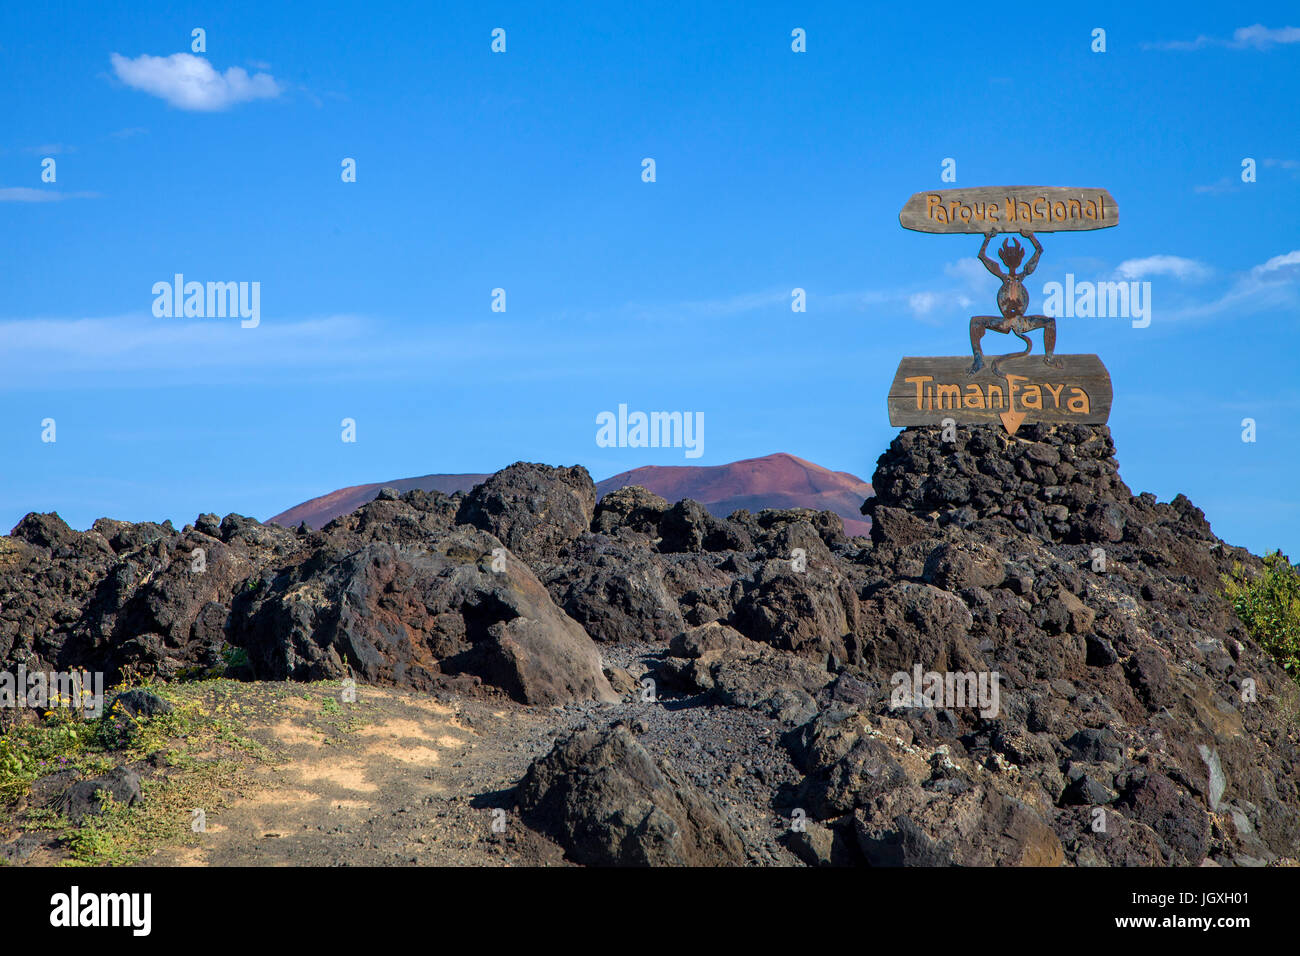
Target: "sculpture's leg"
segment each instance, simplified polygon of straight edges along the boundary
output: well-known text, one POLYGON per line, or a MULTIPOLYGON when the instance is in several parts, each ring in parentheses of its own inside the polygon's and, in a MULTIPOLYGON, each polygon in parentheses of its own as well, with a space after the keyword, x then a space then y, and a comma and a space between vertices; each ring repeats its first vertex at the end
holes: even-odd
POLYGON ((970 321, 970 340, 974 362, 967 374, 976 374, 983 366, 983 354, 981 346, 981 340, 985 330, 991 330, 1005 334, 1009 329, 1009 324, 1002 316, 973 316, 970 321))
POLYGON ((1041 328, 1044 335, 1044 347, 1045 353, 1044 364, 1054 368, 1062 368, 1064 363, 1054 355, 1054 351, 1056 339, 1056 321, 1054 317, 1043 315, 1025 316, 1027 332, 1041 328))

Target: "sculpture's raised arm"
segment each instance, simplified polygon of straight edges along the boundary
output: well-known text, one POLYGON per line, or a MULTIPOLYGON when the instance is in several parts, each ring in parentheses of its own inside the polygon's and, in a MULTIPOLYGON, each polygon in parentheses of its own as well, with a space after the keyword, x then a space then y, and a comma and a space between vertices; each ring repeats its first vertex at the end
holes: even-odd
POLYGON ((999 266, 990 258, 986 254, 989 243, 997 233, 997 229, 991 229, 984 234, 985 238, 978 255, 979 258, 989 272, 1000 278, 1005 278, 1005 274, 1001 270, 999 266))
POLYGON ((1043 250, 1043 248, 1032 231, 1021 231, 1021 235, 1030 240, 1036 250, 1025 267, 1021 277, 1028 276, 1034 272, 1043 250))

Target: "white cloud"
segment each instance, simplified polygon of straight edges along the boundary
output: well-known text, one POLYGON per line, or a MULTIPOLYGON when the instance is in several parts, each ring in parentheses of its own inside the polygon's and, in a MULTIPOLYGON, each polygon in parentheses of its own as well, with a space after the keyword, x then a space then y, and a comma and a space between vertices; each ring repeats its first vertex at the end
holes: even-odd
POLYGON ((84 192, 62 193, 57 191, 24 187, 0 187, 0 202, 53 202, 67 199, 84 198, 96 198, 98 194, 91 192, 84 192))
POLYGON ((1286 27, 1273 29, 1267 28, 1260 24, 1256 24, 1248 27, 1239 28, 1234 32, 1233 39, 1229 46, 1240 48, 1248 46, 1263 49, 1276 44, 1287 44, 1300 42, 1300 28, 1292 27, 1286 27))
POLYGON ((9 355, 24 353, 52 367, 80 368, 100 360, 110 360, 119 367, 138 370, 168 367, 182 354, 187 365, 216 366, 231 364, 260 366, 293 360, 317 362, 343 348, 353 349, 363 340, 364 324, 358 317, 346 315, 284 323, 265 323, 256 330, 241 329, 238 319, 160 319, 133 314, 112 318, 0 320, 0 344, 9 355))
POLYGON ((745 293, 712 299, 680 301, 668 303, 652 303, 630 302, 621 307, 623 313, 641 321, 657 321, 724 318, 783 305, 788 309, 792 290, 783 289, 752 293, 745 293))
POLYGON ((1265 281, 1290 281, 1294 279, 1300 279, 1300 249, 1285 254, 1273 257, 1262 264, 1252 268, 1251 275, 1254 279, 1265 281))
POLYGON ((1218 298, 1208 302, 1170 310, 1165 317, 1172 319, 1204 319, 1224 316, 1235 318, 1267 311, 1275 311, 1293 314, 1300 308, 1300 249, 1273 257, 1240 275, 1228 290, 1218 298))
POLYGON ((909 296, 908 305, 915 315, 924 316, 930 313, 941 301, 941 296, 933 292, 918 292, 909 296))
POLYGON ((1300 42, 1300 28, 1294 27, 1268 28, 1259 23, 1251 26, 1236 29, 1231 38, 1213 37, 1202 34, 1192 41, 1173 41, 1142 44, 1145 49, 1178 50, 1197 50, 1209 47, 1223 47, 1233 49, 1243 49, 1250 48, 1261 50, 1277 45, 1296 43, 1300 42))
POLYGON ((1220 194, 1235 191, 1241 187, 1241 181, 1234 177, 1223 177, 1214 183, 1194 186, 1194 192, 1201 194, 1220 194))
POLYGON ((989 289, 990 274, 985 267, 976 257, 973 256, 945 264, 944 269, 945 275, 959 281, 969 290, 989 289))
POLYGON ((0 319, 0 354, 6 358, 5 374, 0 377, 0 391, 55 388, 75 382, 77 386, 94 388, 241 383, 265 384, 271 374, 278 381, 426 381, 431 366, 455 360, 440 372, 440 380, 474 386, 488 379, 541 380, 585 374, 594 362, 605 360, 605 343, 595 336, 581 344, 553 339, 545 329, 525 322, 503 329, 501 321, 450 320, 445 324, 413 327, 367 316, 347 314, 295 319, 271 316, 264 310, 257 329, 241 329, 239 319, 155 318, 147 311, 110 317, 0 319))
POLYGON ((1117 276, 1124 279, 1140 279, 1150 276, 1170 276, 1182 280, 1200 280, 1211 276, 1212 270, 1206 265, 1196 260, 1172 255, 1154 255, 1148 257, 1124 260, 1116 269, 1117 276))
POLYGON ((142 55, 133 59, 112 53, 111 60, 116 75, 126 85, 158 97, 181 109, 197 111, 219 111, 241 102, 279 96, 283 89, 270 74, 260 73, 251 76, 241 67, 231 67, 223 74, 216 71, 206 59, 187 53, 179 53, 166 57, 142 55))

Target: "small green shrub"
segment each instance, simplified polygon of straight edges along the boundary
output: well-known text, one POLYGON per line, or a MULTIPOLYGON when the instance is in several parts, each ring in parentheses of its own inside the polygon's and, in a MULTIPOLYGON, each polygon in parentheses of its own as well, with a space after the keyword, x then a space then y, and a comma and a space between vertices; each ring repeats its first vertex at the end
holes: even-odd
POLYGON ((1235 563, 1231 574, 1224 576, 1225 597, 1230 601, 1252 637, 1295 679, 1300 680, 1300 569, 1292 565, 1279 550, 1264 556, 1264 572, 1252 575, 1239 563, 1235 563))

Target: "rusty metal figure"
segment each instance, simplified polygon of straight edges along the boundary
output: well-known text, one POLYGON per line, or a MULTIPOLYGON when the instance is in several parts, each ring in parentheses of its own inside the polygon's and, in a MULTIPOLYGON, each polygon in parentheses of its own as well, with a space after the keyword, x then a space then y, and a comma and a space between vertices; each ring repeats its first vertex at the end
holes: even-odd
POLYGON ((974 360, 968 373, 973 375, 983 367, 983 354, 980 343, 985 331, 1013 333, 1025 343, 1024 351, 1000 356, 991 362, 992 372, 1001 377, 1007 377, 998 364, 1006 359, 1028 355, 1032 349, 1032 342, 1024 333, 1042 328, 1044 333, 1045 365, 1059 369, 1064 364, 1054 356, 1056 320, 1045 315, 1025 315, 1030 298, 1022 280, 1034 272, 1043 250, 1032 231, 1021 231, 1020 235, 1028 239, 1034 246, 1034 253, 1022 271, 1017 272, 1024 255, 1024 249, 1015 238, 1005 239, 997 254, 1007 268, 1006 274, 986 254, 989 243, 998 232, 995 228, 986 233, 978 258, 990 272, 1003 282, 996 297, 1001 316, 973 316, 970 321, 970 338, 974 360))

